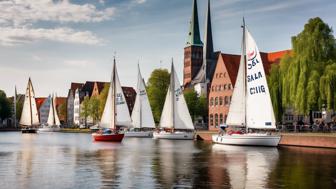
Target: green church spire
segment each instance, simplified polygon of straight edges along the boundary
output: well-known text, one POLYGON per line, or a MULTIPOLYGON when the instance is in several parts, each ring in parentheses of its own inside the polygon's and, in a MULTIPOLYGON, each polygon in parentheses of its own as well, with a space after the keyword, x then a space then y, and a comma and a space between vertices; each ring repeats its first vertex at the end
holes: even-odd
POLYGON ((192 17, 191 17, 189 33, 188 32, 188 37, 186 45, 188 46, 195 45, 199 46, 203 46, 203 44, 200 37, 199 24, 198 17, 197 4, 197 0, 193 0, 192 17))

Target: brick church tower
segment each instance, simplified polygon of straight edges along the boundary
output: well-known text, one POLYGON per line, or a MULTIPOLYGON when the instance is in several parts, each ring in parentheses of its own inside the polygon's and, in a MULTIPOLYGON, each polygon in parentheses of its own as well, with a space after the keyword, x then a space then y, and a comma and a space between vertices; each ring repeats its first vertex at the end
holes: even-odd
POLYGON ((199 28, 198 14, 197 5, 197 0, 193 0, 192 15, 190 22, 190 27, 187 40, 186 46, 184 49, 184 76, 183 83, 185 87, 190 86, 192 80, 197 74, 202 66, 203 60, 203 44, 201 40, 199 28))

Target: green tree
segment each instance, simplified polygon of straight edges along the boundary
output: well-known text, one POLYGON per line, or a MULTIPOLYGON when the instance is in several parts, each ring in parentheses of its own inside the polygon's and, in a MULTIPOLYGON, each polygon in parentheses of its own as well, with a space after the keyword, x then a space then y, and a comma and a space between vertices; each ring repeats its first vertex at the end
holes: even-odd
POLYGON ((85 127, 87 127, 87 119, 90 114, 90 98, 87 96, 85 96, 83 102, 81 104, 81 111, 80 113, 83 118, 84 116, 85 122, 85 127))
POLYGON ((100 117, 99 107, 100 109, 100 101, 98 97, 94 97, 94 96, 90 98, 89 103, 89 113, 92 118, 94 123, 96 123, 97 119, 98 121, 100 117))
POLYGON ((57 111, 59 115, 60 119, 63 119, 61 118, 65 119, 66 118, 67 110, 66 102, 65 102, 61 104, 57 107, 57 111))
POLYGON ((11 115, 11 104, 7 98, 6 93, 4 91, 0 90, 0 125, 2 124, 2 120, 10 117, 11 115))
POLYGON ((199 111, 197 110, 198 106, 198 99, 199 101, 198 97, 197 92, 196 92, 192 89, 185 89, 184 91, 184 95, 189 111, 189 112, 191 116, 193 121, 195 120, 195 119, 198 115, 199 111))
POLYGON ((98 97, 99 101, 100 101, 99 106, 99 119, 100 119, 103 113, 106 101, 107 98, 110 85, 111 84, 105 84, 103 89, 100 93, 98 97))
POLYGON ((205 95, 201 95, 198 99, 197 108, 196 106, 197 114, 198 116, 202 116, 204 121, 206 118, 207 116, 208 118, 208 100, 206 96, 205 95))
POLYGON ((160 119, 165 100, 166 95, 169 85, 170 79, 170 75, 167 70, 168 69, 155 69, 151 74, 150 78, 148 79, 147 88, 148 97, 151 105, 155 122, 158 123, 160 119))
POLYGON ((281 120, 282 115, 283 111, 282 106, 282 94, 281 77, 280 66, 275 64, 274 63, 271 67, 270 76, 267 78, 270 92, 273 108, 275 115, 277 121, 281 120))

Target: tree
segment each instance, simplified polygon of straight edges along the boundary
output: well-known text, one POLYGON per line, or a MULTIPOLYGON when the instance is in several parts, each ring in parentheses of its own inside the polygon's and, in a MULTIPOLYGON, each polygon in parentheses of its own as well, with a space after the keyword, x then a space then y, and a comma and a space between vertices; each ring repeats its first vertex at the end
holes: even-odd
POLYGON ((0 90, 0 123, 2 123, 2 120, 10 117, 11 115, 11 105, 8 99, 7 98, 6 93, 4 91, 0 90))
POLYGON ((106 83, 108 84, 105 84, 103 89, 100 93, 98 97, 99 101, 100 101, 99 106, 99 117, 100 119, 102 115, 105 107, 106 100, 107 98, 110 85, 111 84, 106 83))
POLYGON ((275 66, 272 66, 270 73, 269 83, 273 106, 274 106, 278 119, 281 112, 281 109, 290 107, 300 114, 308 115, 310 110, 319 110, 324 103, 329 110, 336 109, 335 101, 336 91, 335 87, 336 43, 334 36, 332 34, 332 29, 318 17, 310 19, 304 27, 304 30, 296 36, 292 37, 293 50, 291 56, 284 56, 281 61, 279 67, 275 66))
POLYGON ((57 112, 59 113, 59 117, 62 118, 64 118, 65 120, 67 113, 67 109, 66 102, 65 102, 61 104, 57 107, 57 112))
POLYGON ((96 123, 97 119, 98 121, 100 117, 100 111, 99 113, 100 105, 100 100, 98 99, 99 98, 94 96, 90 98, 89 103, 89 113, 92 118, 94 123, 96 123))
POLYGON ((190 114, 193 121, 195 120, 195 119, 198 115, 199 111, 197 111, 198 105, 198 99, 199 101, 198 97, 197 92, 196 92, 192 89, 185 89, 184 91, 184 95, 189 111, 190 114))
POLYGON ((150 78, 148 79, 147 88, 148 97, 151 105, 155 122, 158 123, 160 119, 164 104, 166 95, 169 85, 170 79, 170 75, 167 70, 168 69, 155 69, 151 74, 150 78))
POLYGON ((205 95, 201 95, 198 99, 198 102, 196 107, 197 113, 197 115, 203 117, 203 121, 204 120, 208 117, 208 100, 206 96, 205 95))
POLYGON ((87 119, 90 114, 90 104, 89 102, 90 100, 89 96, 85 96, 83 102, 81 104, 81 113, 80 111, 81 116, 85 118, 85 127, 87 127, 87 119))

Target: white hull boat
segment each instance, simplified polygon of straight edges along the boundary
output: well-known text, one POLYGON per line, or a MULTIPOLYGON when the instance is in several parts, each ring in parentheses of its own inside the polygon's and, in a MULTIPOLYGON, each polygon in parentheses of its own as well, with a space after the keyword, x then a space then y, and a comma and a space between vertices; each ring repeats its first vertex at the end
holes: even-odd
POLYGON ((179 132, 181 131, 173 132, 166 132, 163 131, 159 132, 154 132, 153 134, 153 138, 156 139, 163 139, 180 140, 193 140, 195 135, 194 132, 179 132))
POLYGON ((39 132, 58 132, 62 129, 58 127, 41 127, 43 128, 39 128, 38 131, 39 132))
POLYGON ((270 146, 274 147, 278 146, 281 137, 278 135, 270 135, 265 132, 265 130, 276 130, 276 123, 273 108, 267 83, 266 76, 261 57, 255 41, 246 28, 244 21, 243 30, 243 41, 242 46, 243 48, 241 56, 240 64, 233 92, 228 115, 225 123, 230 126, 244 126, 247 134, 236 133, 221 135, 213 135, 211 140, 215 143, 222 144, 250 146, 270 146), (250 130, 264 130, 264 133, 247 133, 250 130))
POLYGON ((265 146, 274 147, 278 146, 281 137, 276 135, 258 134, 249 133, 247 134, 242 134, 222 135, 213 135, 211 140, 215 143, 219 144, 234 145, 253 146, 265 146))
POLYGON ((133 137, 148 138, 152 138, 153 136, 153 132, 151 131, 128 131, 126 132, 125 133, 125 137, 133 137))

